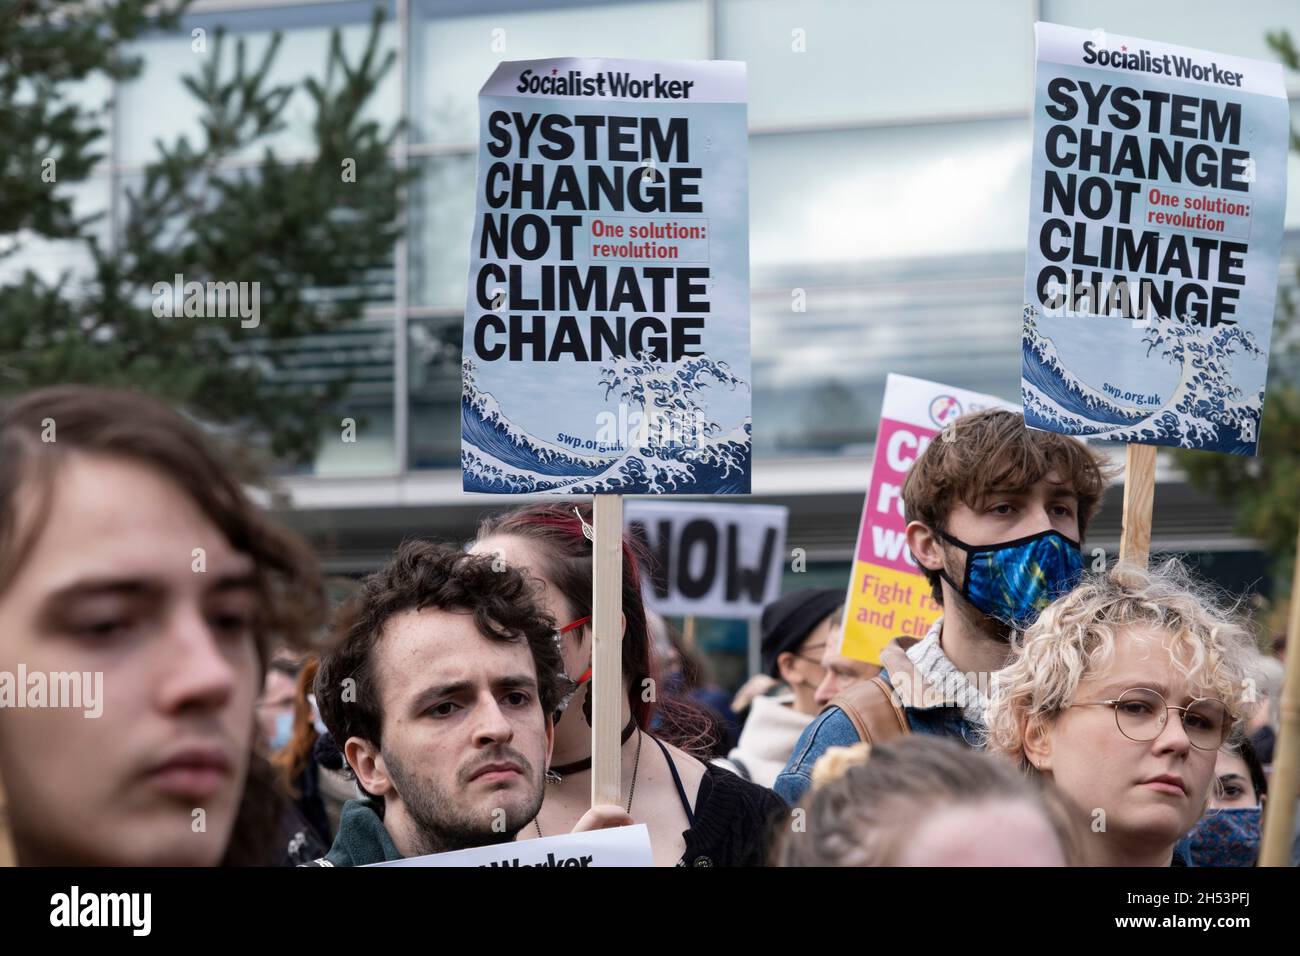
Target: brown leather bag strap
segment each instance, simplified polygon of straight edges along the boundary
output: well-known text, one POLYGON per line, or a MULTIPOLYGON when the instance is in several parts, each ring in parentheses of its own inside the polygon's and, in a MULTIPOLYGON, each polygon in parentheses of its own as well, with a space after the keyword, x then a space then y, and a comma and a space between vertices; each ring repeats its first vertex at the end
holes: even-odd
POLYGON ((882 743, 910 732, 901 703, 888 683, 879 675, 867 681, 861 681, 848 688, 831 700, 827 707, 839 707, 850 720, 862 741, 871 744, 882 743))

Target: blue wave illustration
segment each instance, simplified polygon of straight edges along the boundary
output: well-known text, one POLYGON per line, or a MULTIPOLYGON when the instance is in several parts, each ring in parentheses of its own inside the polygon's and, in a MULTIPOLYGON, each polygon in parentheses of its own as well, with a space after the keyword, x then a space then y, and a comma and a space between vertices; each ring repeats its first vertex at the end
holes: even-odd
POLYGON ((473 401, 462 398, 462 440, 484 452, 503 465, 542 475, 560 478, 575 476, 594 476, 605 470, 613 461, 613 457, 593 460, 557 447, 545 445, 512 425, 502 416, 489 419, 473 401))
POLYGON ((1027 305, 1022 342, 1022 400, 1028 425, 1080 436, 1252 455, 1256 452, 1264 392, 1262 387, 1252 396, 1232 385, 1229 365, 1235 355, 1262 362, 1267 354, 1256 345, 1253 336, 1234 325, 1211 330, 1183 321, 1151 321, 1143 339, 1149 355, 1158 350, 1162 358, 1181 369, 1180 380, 1172 395, 1160 409, 1140 409, 1120 403, 1080 381, 1060 360, 1053 340, 1037 331, 1034 308, 1027 305))
POLYGON ((656 426, 634 430, 630 449, 589 454, 541 441, 510 420, 492 394, 477 387, 472 360, 463 362, 462 415, 462 455, 463 489, 468 492, 509 493, 678 493, 682 494, 749 493, 751 472, 751 422, 747 416, 742 425, 726 433, 706 416, 699 397, 703 388, 716 384, 747 387, 747 383, 732 374, 725 363, 697 357, 666 365, 645 354, 634 359, 618 358, 601 369, 606 398, 613 394, 656 426))

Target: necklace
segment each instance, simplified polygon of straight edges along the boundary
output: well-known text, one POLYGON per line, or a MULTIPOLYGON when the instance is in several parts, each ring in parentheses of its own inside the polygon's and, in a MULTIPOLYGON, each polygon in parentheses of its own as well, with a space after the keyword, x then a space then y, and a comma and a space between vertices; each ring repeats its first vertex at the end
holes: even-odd
MULTIPOLYGON (((555 783, 561 782, 564 775, 578 773, 591 769, 592 760, 589 755, 587 758, 567 764, 549 767, 544 776, 548 782, 555 783)), ((620 744, 626 743, 636 728, 635 720, 631 718, 622 730, 620 744)))
MULTIPOLYGON (((631 782, 629 789, 629 797, 625 810, 630 816, 630 810, 632 805, 639 768, 639 760, 643 738, 643 733, 637 728, 638 739, 634 761, 634 769, 631 782)), ((539 819, 535 816, 534 824, 539 838, 543 836, 540 826, 539 819)))

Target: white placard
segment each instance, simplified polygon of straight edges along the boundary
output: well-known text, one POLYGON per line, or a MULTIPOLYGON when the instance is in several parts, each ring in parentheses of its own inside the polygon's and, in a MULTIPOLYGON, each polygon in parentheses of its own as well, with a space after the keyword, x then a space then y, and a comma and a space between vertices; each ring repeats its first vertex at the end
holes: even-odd
POLYGON ((625 506, 625 525, 647 543, 658 574, 647 574, 642 588, 646 605, 661 615, 745 619, 759 617, 764 606, 779 597, 784 558, 788 507, 771 505, 732 505, 654 500, 629 500, 625 506))
POLYGON ((648 829, 644 823, 632 826, 613 828, 527 840, 391 861, 372 865, 380 867, 548 867, 580 868, 595 867, 648 867, 653 865, 648 829))

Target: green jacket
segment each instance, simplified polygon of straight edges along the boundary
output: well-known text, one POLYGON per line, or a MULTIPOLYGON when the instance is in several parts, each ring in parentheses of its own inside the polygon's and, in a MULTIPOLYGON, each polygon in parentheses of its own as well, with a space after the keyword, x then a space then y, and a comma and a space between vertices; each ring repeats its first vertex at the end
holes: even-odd
POLYGON ((354 799, 346 802, 341 812, 339 829, 332 846, 326 856, 302 865, 307 866, 359 866, 402 859, 402 854, 397 850, 376 809, 374 802, 368 799, 354 799))

